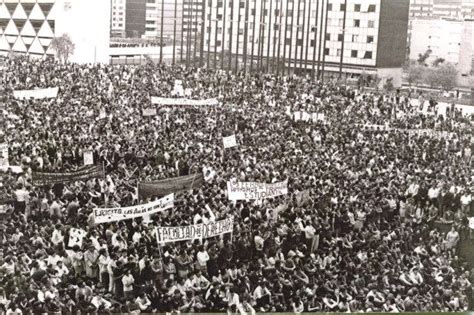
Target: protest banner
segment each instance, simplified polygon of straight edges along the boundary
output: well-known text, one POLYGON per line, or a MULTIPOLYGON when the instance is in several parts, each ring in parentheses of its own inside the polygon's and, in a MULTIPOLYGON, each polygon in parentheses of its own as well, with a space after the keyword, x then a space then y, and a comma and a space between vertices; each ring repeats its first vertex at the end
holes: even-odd
POLYGON ((234 217, 232 216, 226 219, 215 222, 211 222, 206 224, 199 224, 187 226, 175 227, 156 227, 156 236, 158 244, 162 244, 172 242, 183 241, 197 239, 204 239, 219 236, 224 234, 233 232, 233 225, 234 217))
POLYGON ((249 182, 227 182, 228 194, 228 200, 253 200, 271 198, 282 195, 288 194, 287 179, 286 181, 270 184, 265 183, 249 182))
POLYGON ((90 165, 86 165, 73 172, 61 173, 51 173, 33 172, 32 177, 33 181, 33 185, 39 186, 44 185, 50 185, 59 183, 63 183, 80 180, 86 180, 92 178, 105 176, 104 171, 102 166, 90 165))
POLYGON ((0 144, 0 166, 8 166, 9 164, 9 163, 8 144, 4 143, 0 144))
POLYGON ((201 186, 204 181, 203 173, 194 174, 166 179, 156 181, 146 182, 142 182, 138 184, 138 192, 140 199, 145 199, 151 197, 162 196, 167 195, 173 193, 178 193, 183 191, 188 190, 201 186))
POLYGON ((23 168, 20 166, 2 165, 4 166, 0 166, 0 171, 5 173, 9 171, 9 169, 12 173, 17 174, 23 173, 23 168))
POLYGON ((171 106, 214 106, 218 105, 218 100, 214 98, 210 99, 199 100, 195 100, 186 98, 172 98, 154 97, 155 96, 151 97, 151 103, 156 105, 171 106))
POLYGON ((124 207, 108 208, 94 208, 94 220, 95 224, 99 224, 104 223, 124 220, 147 216, 163 211, 170 208, 174 207, 174 194, 170 194, 160 199, 149 203, 135 206, 124 207))
POLYGON ((93 152, 91 151, 86 151, 83 153, 84 165, 92 165, 94 164, 93 157, 93 152))
POLYGON ((157 115, 157 111, 156 108, 146 108, 142 110, 142 115, 146 117, 149 116, 155 116, 157 115))
POLYGON ((237 146, 237 143, 235 135, 231 135, 233 136, 223 137, 223 140, 224 148, 229 148, 237 146))
POLYGON ((87 233, 83 229, 77 228, 72 228, 69 230, 69 234, 68 247, 71 248, 77 245, 77 247, 78 245, 81 249, 83 244, 83 239, 86 235, 87 233))
POLYGON ((58 87, 54 87, 56 88, 35 89, 31 90, 19 90, 13 91, 14 98, 22 100, 31 98, 36 99, 40 99, 53 98, 57 97, 58 91, 58 87))

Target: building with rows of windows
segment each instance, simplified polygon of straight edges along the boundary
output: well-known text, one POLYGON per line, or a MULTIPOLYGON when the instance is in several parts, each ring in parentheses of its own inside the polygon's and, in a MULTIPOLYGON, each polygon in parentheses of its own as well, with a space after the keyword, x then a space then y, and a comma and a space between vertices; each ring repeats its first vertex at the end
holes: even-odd
POLYGON ((409 0, 267 0, 206 0, 205 13, 205 39, 204 50, 210 55, 209 62, 230 55, 232 65, 234 61, 241 67, 249 68, 260 67, 272 67, 287 73, 299 72, 326 73, 330 75, 356 76, 362 73, 376 74, 381 78, 392 77, 397 85, 401 83, 401 67, 405 59, 409 8, 409 0))

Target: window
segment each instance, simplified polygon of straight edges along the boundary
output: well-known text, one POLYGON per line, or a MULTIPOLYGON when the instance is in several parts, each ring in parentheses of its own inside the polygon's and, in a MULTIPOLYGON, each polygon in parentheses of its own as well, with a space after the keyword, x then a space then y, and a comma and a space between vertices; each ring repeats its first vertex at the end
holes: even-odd
POLYGON ((369 20, 368 23, 368 28, 374 28, 375 26, 375 21, 371 20, 369 20))
POLYGON ((222 34, 222 27, 219 27, 217 30, 218 35, 219 34, 222 34))
POLYGON ((256 11, 255 7, 254 9, 251 9, 251 15, 254 16, 255 16, 256 11))
POLYGON ((223 6, 223 1, 218 1, 217 6, 218 8, 222 8, 223 6))
POLYGON ((206 40, 206 45, 209 45, 210 41, 208 40, 206 40))
POLYGON ((241 30, 240 28, 238 34, 241 35, 245 34, 244 33, 244 31, 241 27, 241 30))
POLYGON ((147 26, 146 31, 148 31, 152 32, 156 29, 152 28, 148 28, 147 26))
POLYGON ((343 34, 338 34, 338 41, 342 42, 343 40, 343 36, 344 38, 343 34))
POLYGON ((315 47, 315 41, 313 40, 310 41, 310 46, 313 47, 315 47))
POLYGON ((155 0, 147 0, 147 3, 155 3, 155 0))
POLYGON ((359 36, 357 35, 352 35, 352 42, 358 42, 359 40, 359 36))
POLYGON ((360 20, 356 19, 354 21, 354 27, 360 27, 360 20))
POLYGON ((249 23, 249 28, 252 29, 254 28, 254 23, 252 22, 249 23))
POLYGON ((119 22, 118 27, 122 27, 123 25, 124 24, 120 23, 119 22))
POLYGON ((317 27, 315 26, 311 26, 311 32, 316 32, 317 31, 317 27))
POLYGON ((337 56, 340 57, 341 55, 341 49, 337 49, 337 56))
POLYGON ((221 46, 221 42, 219 39, 216 43, 216 46, 219 47, 221 46))
POLYGON ((292 17, 293 15, 293 10, 287 10, 287 16, 288 16, 292 17))
POLYGON ((208 20, 211 20, 211 14, 208 14, 207 17, 208 20))
POLYGON ((220 22, 223 18, 223 15, 222 14, 218 14, 217 17, 217 18, 220 22))
POLYGON ((364 55, 364 59, 372 59, 372 52, 370 51, 366 51, 364 55))
POLYGON ((212 7, 212 1, 209 1, 208 3, 208 7, 212 7))
POLYGON ((302 46, 303 44, 303 39, 297 39, 296 44, 298 46, 302 46))
POLYGON ((290 38, 286 38, 285 41, 285 45, 291 45, 291 39, 290 38))
POLYGON ((340 11, 345 11, 345 4, 340 4, 340 11))
POLYGON ((280 12, 280 10, 279 9, 275 9, 274 12, 275 16, 279 16, 280 12))
POLYGON ((276 24, 275 22, 274 26, 274 30, 278 31, 279 29, 279 24, 276 24))
POLYGON ((351 50, 351 57, 353 58, 357 58, 357 50, 351 50))
POLYGON ((325 48, 324 53, 325 55, 329 55, 330 53, 330 49, 329 48, 325 48))
POLYGON ((373 43, 374 39, 374 37, 372 36, 367 36, 367 43, 373 43))
POLYGON ((355 4, 354 7, 354 11, 356 12, 360 12, 361 8, 361 5, 359 4, 355 4))
POLYGON ((206 29, 207 33, 210 33, 211 31, 211 27, 207 27, 206 29))
POLYGON ((330 2, 328 5, 328 11, 332 11, 332 5, 330 2))
POLYGON ((326 40, 329 41, 331 40, 331 35, 330 37, 331 34, 330 33, 326 33, 326 40))
POLYGON ((239 4, 239 8, 245 8, 245 2, 240 2, 239 4))
POLYGON ((375 12, 376 10, 376 6, 374 4, 370 4, 368 7, 368 12, 375 12))
POLYGON ((268 15, 268 11, 269 10, 265 9, 263 15, 266 16, 268 15))

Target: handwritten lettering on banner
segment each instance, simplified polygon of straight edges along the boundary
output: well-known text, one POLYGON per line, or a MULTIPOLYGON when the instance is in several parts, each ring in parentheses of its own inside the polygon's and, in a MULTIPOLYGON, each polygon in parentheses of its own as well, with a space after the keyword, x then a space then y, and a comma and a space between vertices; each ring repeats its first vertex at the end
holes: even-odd
POLYGON ((73 172, 65 173, 51 173, 33 172, 32 176, 33 184, 37 186, 44 185, 50 185, 54 184, 80 180, 86 180, 91 178, 100 177, 104 177, 104 171, 102 166, 86 165, 73 172))
POLYGON ((183 241, 203 238, 204 239, 219 236, 233 231, 233 224, 234 218, 232 215, 231 217, 223 220, 206 224, 199 224, 187 226, 177 227, 156 227, 156 236, 158 244, 163 244, 165 243, 183 241))
POLYGON ((125 207, 109 208, 98 208, 94 209, 94 220, 95 224, 125 220, 140 217, 157 213, 173 207, 174 205, 174 194, 170 194, 158 200, 148 203, 140 205, 134 206, 125 207))
POLYGON ((40 99, 53 98, 57 97, 58 91, 58 87, 54 87, 56 88, 37 89, 31 90, 19 90, 13 91, 14 98, 17 99, 27 99, 31 98, 36 99, 40 99))
POLYGON ((223 140, 224 148, 229 148, 237 146, 237 143, 235 135, 231 135, 233 136, 223 137, 223 140))
POLYGON ((173 98, 155 97, 151 97, 151 102, 152 104, 168 106, 214 106, 218 105, 218 100, 214 98, 212 99, 196 100, 184 98, 173 98))
POLYGON ((8 166, 9 164, 9 163, 8 144, 4 143, 2 144, 0 144, 0 166, 8 166))
POLYGON ((288 189, 287 180, 272 184, 252 182, 227 182, 228 194, 228 200, 253 200, 271 198, 279 196, 288 194, 288 189))

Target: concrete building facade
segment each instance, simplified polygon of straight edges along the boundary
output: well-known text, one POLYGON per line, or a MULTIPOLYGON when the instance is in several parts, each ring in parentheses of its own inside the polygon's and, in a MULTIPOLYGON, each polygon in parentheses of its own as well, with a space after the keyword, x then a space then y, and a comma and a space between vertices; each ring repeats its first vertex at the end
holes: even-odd
POLYGON ((71 61, 80 63, 101 62, 108 62, 109 58, 108 52, 110 35, 110 2, 106 1, 82 0, 30 0, 26 1, 12 0, 0 0, 0 55, 6 55, 12 52, 16 53, 27 54, 33 57, 43 57, 56 54, 51 47, 52 40, 64 34, 68 34, 75 46, 74 54, 70 57, 71 61), (95 10, 90 10, 91 6, 95 10))
POLYGON ((273 64, 280 62, 288 72, 293 71, 310 72, 315 67, 324 68, 325 72, 338 73, 342 61, 342 72, 346 75, 357 75, 364 72, 386 77, 393 77, 396 84, 401 83, 401 67, 405 59, 409 6, 409 0, 331 0, 327 1, 305 0, 272 1, 266 0, 241 0, 237 1, 225 0, 206 0, 205 24, 206 28, 204 50, 210 54, 228 52, 237 58, 243 67, 253 66, 252 62, 263 64, 262 58, 273 64))
POLYGON ((467 75, 472 72, 474 36, 473 38, 474 21, 449 20, 437 19, 418 19, 412 21, 410 53, 409 60, 417 60, 420 53, 423 54, 428 50, 432 50, 430 56, 427 60, 428 65, 437 59, 441 58, 450 63, 456 65, 461 75, 467 75))
POLYGON ((111 19, 111 37, 125 37, 126 23, 126 0, 112 0, 111 19))

